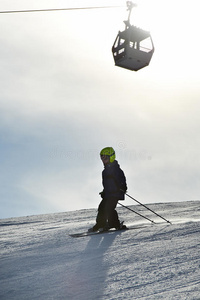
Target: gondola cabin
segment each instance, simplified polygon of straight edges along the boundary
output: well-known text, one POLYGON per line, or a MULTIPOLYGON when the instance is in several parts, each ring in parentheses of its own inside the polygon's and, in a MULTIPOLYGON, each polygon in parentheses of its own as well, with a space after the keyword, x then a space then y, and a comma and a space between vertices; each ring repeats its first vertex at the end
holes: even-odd
MULTIPOLYGON (((112 48, 113 57, 115 62, 115 65, 121 67, 131 70, 137 71, 149 65, 151 59, 154 52, 154 47, 153 42, 151 36, 149 32, 135 26, 130 25, 129 18, 128 21, 125 21, 126 27, 124 31, 118 33, 112 48)), ((132 8, 131 5, 129 8, 130 12, 132 8)), ((130 19, 130 13, 129 16, 130 19)))

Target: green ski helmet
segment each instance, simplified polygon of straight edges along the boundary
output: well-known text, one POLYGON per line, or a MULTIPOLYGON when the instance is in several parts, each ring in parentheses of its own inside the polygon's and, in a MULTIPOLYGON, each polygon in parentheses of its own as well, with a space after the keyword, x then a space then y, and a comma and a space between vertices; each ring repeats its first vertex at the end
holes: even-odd
POLYGON ((113 148, 111 147, 105 147, 107 148, 103 148, 100 153, 101 157, 102 156, 104 155, 109 156, 110 160, 110 163, 114 162, 116 155, 115 157, 115 152, 113 148))

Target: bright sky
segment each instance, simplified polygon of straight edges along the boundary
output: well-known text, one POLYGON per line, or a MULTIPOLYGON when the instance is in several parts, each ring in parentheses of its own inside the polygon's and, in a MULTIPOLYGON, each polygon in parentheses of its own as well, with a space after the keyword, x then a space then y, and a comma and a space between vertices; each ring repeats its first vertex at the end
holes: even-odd
MULTIPOLYGON (((200 27, 200 21, 198 16, 199 4, 197 0, 185 1, 138 0, 138 7, 132 11, 132 24, 150 30, 155 47, 155 52, 149 66, 137 72, 133 72, 114 66, 111 48, 119 30, 124 30, 123 20, 127 20, 126 1, 117 0, 69 1, 43 1, 1 0, 0 11, 34 9, 121 5, 121 8, 51 12, 7 14, 1 14, 0 23, 0 51, 1 71, 0 86, 1 92, 0 99, 1 187, 0 194, 1 218, 97 207, 100 200, 102 163, 99 158, 99 152, 103 147, 111 146, 115 149, 118 161, 126 174, 129 194, 144 203, 192 200, 199 200, 199 172, 200 168, 199 155, 200 141, 199 137, 200 119, 199 87, 200 83, 199 69, 200 65, 198 31, 200 27)), ((124 205, 135 204, 127 198, 124 205)))

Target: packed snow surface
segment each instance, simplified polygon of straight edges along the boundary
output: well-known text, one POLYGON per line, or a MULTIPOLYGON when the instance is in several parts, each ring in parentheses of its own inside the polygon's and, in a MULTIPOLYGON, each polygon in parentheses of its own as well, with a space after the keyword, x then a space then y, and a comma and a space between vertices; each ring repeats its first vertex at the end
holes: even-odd
POLYGON ((52 214, 5 219, 0 220, 0 300, 60 299, 65 300, 87 300, 106 299, 121 300, 144 299, 148 300, 157 299, 185 300, 194 299, 200 299, 200 201, 191 201, 187 202, 151 204, 147 205, 172 223, 172 226, 139 205, 132 206, 133 209, 153 220, 158 224, 154 225, 125 208, 118 207, 120 219, 125 221, 126 225, 136 228, 128 231, 114 232, 79 238, 72 238, 68 234, 85 231, 95 223, 96 210, 94 209, 52 214))

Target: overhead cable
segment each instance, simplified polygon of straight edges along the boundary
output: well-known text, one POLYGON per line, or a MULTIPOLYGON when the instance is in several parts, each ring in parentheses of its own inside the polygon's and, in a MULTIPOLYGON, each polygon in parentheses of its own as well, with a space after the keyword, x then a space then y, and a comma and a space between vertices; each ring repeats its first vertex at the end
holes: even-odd
POLYGON ((12 10, 4 11, 0 11, 0 14, 4 14, 19 13, 26 13, 41 12, 45 12, 58 11, 75 10, 80 10, 97 9, 110 8, 125 7, 123 6, 102 6, 100 7, 84 7, 68 8, 58 8, 42 9, 38 9, 22 10, 12 10))

